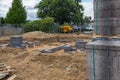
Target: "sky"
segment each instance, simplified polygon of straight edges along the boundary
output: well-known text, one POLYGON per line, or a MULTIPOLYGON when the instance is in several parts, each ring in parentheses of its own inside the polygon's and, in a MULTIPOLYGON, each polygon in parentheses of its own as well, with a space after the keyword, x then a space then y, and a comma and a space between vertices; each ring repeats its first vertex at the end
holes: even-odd
POLYGON ((84 8, 84 15, 89 16, 91 16, 93 20, 93 0, 82 0, 82 4, 84 8))
MULTIPOLYGON (((30 20, 34 20, 38 18, 36 18, 37 16, 36 15, 37 9, 34 9, 34 6, 38 3, 39 3, 40 0, 22 0, 23 4, 26 8, 27 14, 27 19, 30 20)), ((93 0, 82 0, 82 4, 84 7, 84 14, 87 16, 91 16, 93 19, 93 0)), ((12 0, 0 0, 0 17, 5 17, 6 15, 6 14, 11 6, 12 0)))

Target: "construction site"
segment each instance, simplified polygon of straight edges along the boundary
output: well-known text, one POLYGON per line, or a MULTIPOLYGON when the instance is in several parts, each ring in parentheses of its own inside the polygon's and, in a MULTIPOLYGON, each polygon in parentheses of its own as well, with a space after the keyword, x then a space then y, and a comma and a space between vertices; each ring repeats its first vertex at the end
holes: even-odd
POLYGON ((120 0, 95 0, 93 1, 94 5, 94 31, 90 31, 77 33, 73 32, 71 27, 65 26, 62 27, 63 31, 62 32, 64 33, 49 33, 40 31, 36 31, 24 33, 19 35, 1 36, 0 37, 0 80, 120 80, 120 24, 120 0))
MULTIPOLYGON (((83 50, 80 50, 80 48, 76 51, 75 45, 76 40, 90 42, 92 37, 92 34, 79 34, 81 35, 73 34, 63 34, 65 35, 59 34, 51 34, 36 32, 29 32, 31 33, 27 33, 20 36, 22 36, 24 41, 22 42, 25 43, 29 44, 32 46, 27 46, 25 49, 24 47, 16 49, 17 48, 12 48, 8 45, 10 45, 10 38, 9 36, 0 38, 1 45, 0 50, 0 59, 1 65, 0 63, 1 70, 0 72, 5 72, 3 71, 10 73, 10 74, 8 77, 12 75, 17 75, 17 77, 13 80, 80 80, 78 79, 85 80, 86 78, 86 53, 83 47, 83 50), (41 50, 46 49, 46 50, 52 48, 56 48, 57 46, 66 45, 64 44, 68 45, 73 46, 74 51, 69 51, 69 47, 68 46, 68 51, 64 52, 64 47, 60 49, 58 49, 52 52, 49 52, 49 51, 45 53, 40 52, 41 50), (6 69, 5 65, 11 66, 12 71, 8 69, 6 69), (35 46, 35 42, 38 41, 37 46, 35 46), (31 44, 34 43, 33 45, 31 44), (45 37, 42 37, 43 36, 45 37)), ((16 38, 18 38, 18 36, 13 36, 16 38)), ((84 48, 84 45, 83 46, 84 48)))

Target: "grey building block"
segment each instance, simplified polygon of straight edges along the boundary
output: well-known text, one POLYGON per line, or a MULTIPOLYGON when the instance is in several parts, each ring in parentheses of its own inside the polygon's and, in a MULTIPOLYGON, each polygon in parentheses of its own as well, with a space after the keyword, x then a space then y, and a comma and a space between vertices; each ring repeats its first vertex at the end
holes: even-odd
POLYGON ((40 46, 40 41, 35 41, 34 44, 35 42, 35 46, 40 46))
POLYGON ((65 45, 64 48, 64 52, 70 52, 71 50, 71 45, 65 45))
POLYGON ((86 49, 86 46, 87 42, 85 41, 76 41, 75 46, 77 49, 84 50, 86 49))
POLYGON ((20 36, 13 36, 15 37, 10 37, 10 46, 14 48, 20 48, 21 46, 22 43, 23 45, 23 38, 20 36))
POLYGON ((26 44, 21 44, 21 49, 25 49, 26 48, 26 44))
POLYGON ((33 48, 34 47, 34 43, 32 42, 28 42, 28 46, 29 48, 33 48))

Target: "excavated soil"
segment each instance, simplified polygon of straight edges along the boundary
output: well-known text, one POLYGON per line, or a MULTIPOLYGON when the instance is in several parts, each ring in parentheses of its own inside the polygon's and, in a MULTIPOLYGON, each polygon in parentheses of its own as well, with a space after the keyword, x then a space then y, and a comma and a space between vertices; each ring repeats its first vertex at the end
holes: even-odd
MULTIPOLYGON (((15 70, 14 74, 15 74, 18 76, 14 79, 17 80, 86 80, 86 52, 84 51, 80 51, 72 53, 65 53, 63 50, 55 52, 56 53, 44 53, 44 54, 39 52, 39 50, 48 48, 52 46, 57 46, 65 43, 61 42, 63 43, 56 41, 52 41, 51 38, 53 38, 57 37, 58 40, 66 37, 71 40, 70 42, 66 42, 68 43, 72 45, 74 45, 74 40, 78 39, 83 40, 90 41, 92 36, 87 34, 88 35, 82 34, 83 35, 69 34, 64 34, 66 35, 60 34, 54 34, 55 36, 50 37, 50 36, 42 41, 40 46, 33 48, 28 48, 24 50, 20 49, 18 49, 7 47, 0 47, 0 63, 5 63, 12 66, 15 70)), ((3 43, 6 39, 6 43, 10 42, 9 41, 9 37, 1 37, 1 40, 4 40, 3 43)), ((35 37, 28 37, 26 39, 24 35, 24 39, 26 40, 28 39, 32 41, 36 38, 35 37)), ((40 39, 40 35, 37 35, 36 39, 41 41, 43 39, 40 39)), ((49 35, 48 33, 47 35, 49 35)), ((2 41, 1 42, 2 44, 2 41)))

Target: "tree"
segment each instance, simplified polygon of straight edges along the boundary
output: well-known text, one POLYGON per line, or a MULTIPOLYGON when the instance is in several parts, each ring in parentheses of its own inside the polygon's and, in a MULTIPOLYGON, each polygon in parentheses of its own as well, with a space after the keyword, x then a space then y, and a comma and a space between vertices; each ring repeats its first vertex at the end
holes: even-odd
POLYGON ((0 24, 4 24, 4 18, 2 17, 0 17, 0 24))
POLYGON ((49 16, 54 18, 55 20, 56 21, 60 23, 61 24, 63 24, 65 22, 69 23, 71 22, 75 23, 77 20, 77 23, 80 23, 83 17, 83 11, 82 13, 83 9, 82 4, 81 6, 78 2, 77 4, 74 0, 41 0, 40 3, 35 7, 38 8, 37 16, 40 18, 48 17, 49 16))
POLYGON ((36 20, 28 22, 24 25, 25 32, 34 31, 39 31, 39 30, 44 32, 48 32, 52 31, 52 30, 54 23, 54 19, 51 17, 45 17, 47 18, 43 18, 39 20, 36 20))
POLYGON ((91 17, 89 17, 85 16, 84 19, 84 23, 88 24, 92 22, 91 17))
POLYGON ((20 24, 25 22, 27 17, 27 14, 25 8, 22 3, 22 0, 13 0, 12 5, 12 6, 9 10, 7 14, 5 19, 6 23, 15 24, 20 24))
POLYGON ((83 19, 84 11, 83 13, 84 9, 83 6, 79 3, 81 3, 81 0, 74 0, 75 4, 76 2, 77 8, 75 14, 73 17, 74 17, 73 23, 78 24, 83 24, 84 23, 83 19))

